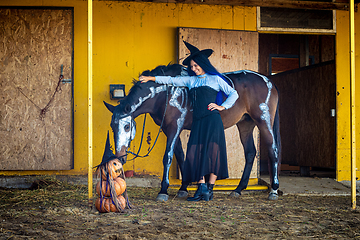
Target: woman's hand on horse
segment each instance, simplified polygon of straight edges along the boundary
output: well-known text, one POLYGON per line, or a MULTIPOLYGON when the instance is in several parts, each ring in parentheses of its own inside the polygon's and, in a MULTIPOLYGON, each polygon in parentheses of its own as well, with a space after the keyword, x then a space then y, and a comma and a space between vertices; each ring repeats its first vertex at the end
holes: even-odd
POLYGON ((139 78, 139 80, 143 83, 150 81, 155 81, 155 77, 151 76, 142 76, 142 74, 139 78))
POLYGON ((225 107, 221 106, 218 105, 214 103, 210 103, 208 106, 208 110, 213 111, 213 110, 217 110, 220 111, 225 110, 225 107))

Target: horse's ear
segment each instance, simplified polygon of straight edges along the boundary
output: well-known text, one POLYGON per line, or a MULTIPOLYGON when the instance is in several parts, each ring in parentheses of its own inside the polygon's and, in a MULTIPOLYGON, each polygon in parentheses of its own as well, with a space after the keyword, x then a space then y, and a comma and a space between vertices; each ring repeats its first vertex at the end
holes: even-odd
POLYGON ((124 112, 127 114, 131 112, 131 108, 130 104, 126 104, 125 109, 124 107, 124 112))
POLYGON ((115 106, 111 105, 112 104, 107 103, 104 101, 103 101, 106 107, 109 111, 113 113, 115 106))

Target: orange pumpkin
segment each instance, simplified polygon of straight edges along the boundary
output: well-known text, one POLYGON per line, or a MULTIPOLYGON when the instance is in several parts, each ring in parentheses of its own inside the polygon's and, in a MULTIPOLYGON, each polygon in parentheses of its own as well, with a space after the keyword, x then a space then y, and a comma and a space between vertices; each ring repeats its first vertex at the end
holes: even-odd
POLYGON ((121 190, 120 190, 118 195, 119 195, 125 192, 126 188, 126 183, 124 179, 120 177, 119 177, 115 179, 115 181, 119 186, 121 190))
MULTIPOLYGON (((120 194, 117 198, 118 201, 121 208, 124 209, 125 209, 126 203, 125 198, 121 195, 120 194)), ((114 205, 110 199, 109 198, 110 202, 110 208, 111 212, 118 212, 115 205, 114 205)))
MULTIPOLYGON (((104 198, 102 202, 100 200, 100 198, 97 198, 95 205, 96 209, 101 213, 110 212, 118 212, 117 208, 116 207, 113 203, 111 199, 112 198, 104 198), (101 202, 102 203, 101 206, 100 205, 101 202)), ((117 197, 117 200, 122 209, 125 209, 126 205, 126 201, 124 197, 121 195, 117 197)))
MULTIPOLYGON (((106 167, 109 173, 110 178, 114 179, 118 177, 122 172, 122 167, 123 167, 121 163, 118 159, 112 159, 114 160, 110 160, 107 164, 106 162, 106 167)), ((105 166, 103 166, 101 167, 102 175, 102 179, 105 180, 107 179, 107 175, 105 170, 105 166)))
POLYGON ((98 197, 95 203, 95 206, 97 210, 101 213, 110 212, 110 208, 109 204, 110 202, 109 200, 111 199, 105 198, 101 201, 100 197, 99 199, 98 197))
MULTIPOLYGON (((126 184, 125 180, 120 177, 119 177, 114 180, 114 184, 115 190, 117 196, 123 194, 126 188, 126 184)), ((101 184, 99 181, 96 186, 96 191, 99 196, 100 196, 100 183, 102 186, 101 190, 103 196, 110 197, 110 184, 106 181, 101 181, 101 184)))
POLYGON ((118 200, 120 204, 120 205, 124 210, 126 207, 126 201, 125 196, 124 198, 121 194, 119 197, 118 195, 118 200))

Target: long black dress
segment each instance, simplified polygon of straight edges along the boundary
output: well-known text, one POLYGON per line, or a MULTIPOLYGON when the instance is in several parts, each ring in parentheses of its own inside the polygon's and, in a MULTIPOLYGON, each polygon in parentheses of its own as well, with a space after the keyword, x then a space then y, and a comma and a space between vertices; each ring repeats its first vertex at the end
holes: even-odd
POLYGON ((217 179, 223 179, 228 178, 227 156, 226 151, 226 144, 223 124, 218 110, 208 111, 208 104, 215 102, 217 91, 207 86, 202 86, 189 90, 193 108, 193 119, 190 136, 188 141, 186 159, 184 166, 183 177, 183 181, 188 182, 197 182, 204 176, 214 173, 217 177, 217 179))

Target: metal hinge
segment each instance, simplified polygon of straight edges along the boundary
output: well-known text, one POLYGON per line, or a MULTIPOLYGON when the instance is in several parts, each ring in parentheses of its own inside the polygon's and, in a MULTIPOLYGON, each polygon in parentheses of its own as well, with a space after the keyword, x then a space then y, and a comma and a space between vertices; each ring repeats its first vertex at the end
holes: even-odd
MULTIPOLYGON (((64 83, 72 83, 72 79, 64 79, 64 77, 61 82, 64 83)), ((63 77, 63 65, 61 65, 61 71, 60 78, 62 76, 63 77)))
POLYGON ((336 113, 336 110, 335 109, 331 109, 331 117, 335 117, 336 113))

